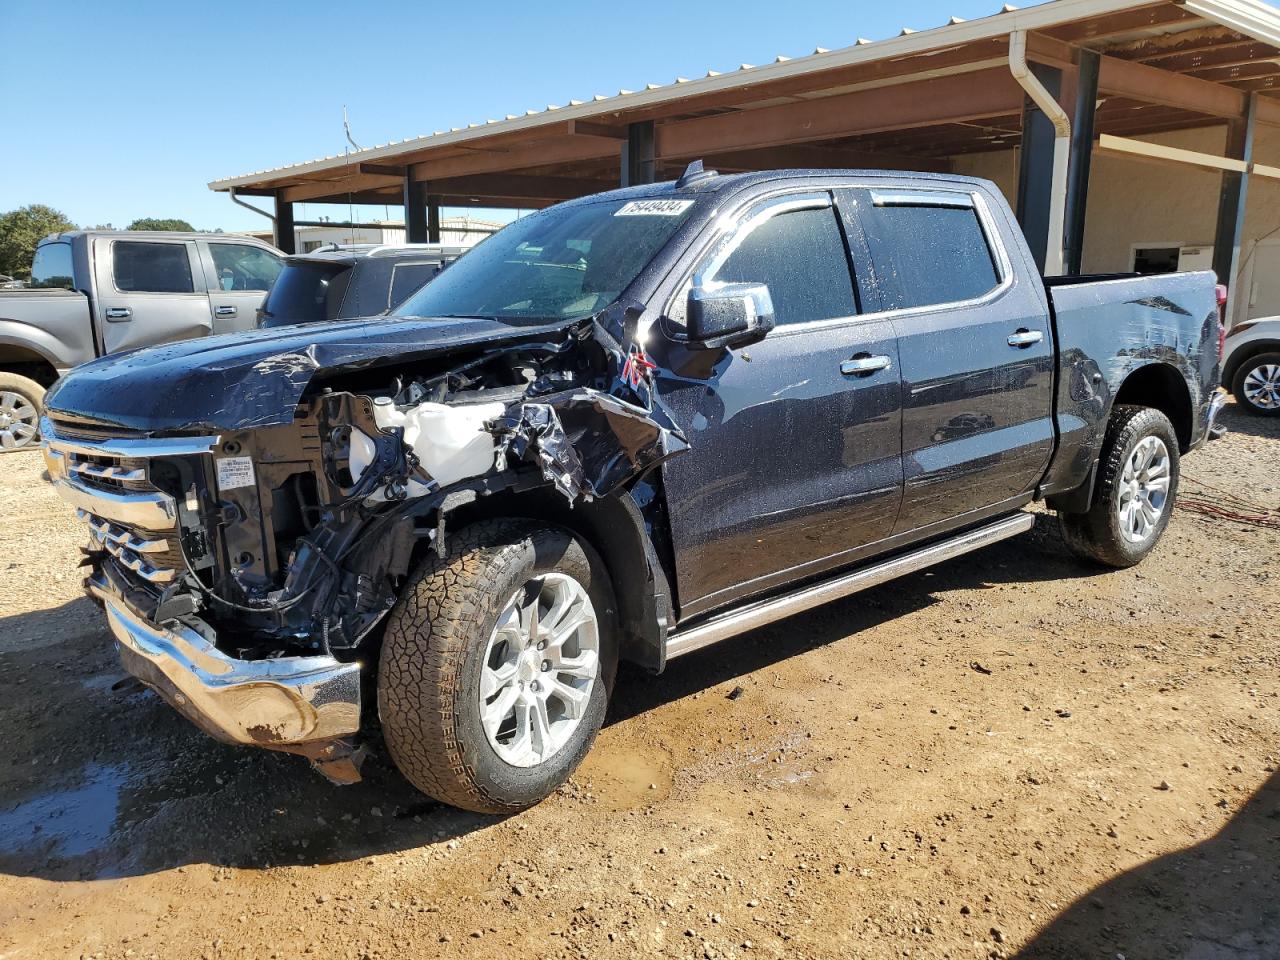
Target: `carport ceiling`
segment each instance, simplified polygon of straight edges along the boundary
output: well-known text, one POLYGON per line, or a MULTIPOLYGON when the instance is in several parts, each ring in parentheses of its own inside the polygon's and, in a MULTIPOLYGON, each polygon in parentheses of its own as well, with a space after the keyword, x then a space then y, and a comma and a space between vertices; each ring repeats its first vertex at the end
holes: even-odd
POLYGON ((423 183, 436 203, 531 207, 614 187, 619 183, 620 159, 631 125, 652 120, 655 173, 659 179, 673 176, 695 157, 725 171, 785 167, 895 167, 945 170, 951 156, 1008 148, 1020 139, 1024 95, 1007 68, 1009 33, 1028 30, 1030 60, 1065 68, 1064 106, 1074 102, 1074 66, 1083 48, 1101 53, 1097 133, 1132 137, 1242 118, 1250 92, 1259 92, 1258 120, 1280 124, 1280 13, 1258 0, 1057 0, 1023 11, 1009 7, 980 21, 958 21, 927 31, 904 30, 898 37, 755 67, 595 98, 350 153, 213 182, 213 190, 272 196, 283 202, 403 202, 407 180, 423 183))

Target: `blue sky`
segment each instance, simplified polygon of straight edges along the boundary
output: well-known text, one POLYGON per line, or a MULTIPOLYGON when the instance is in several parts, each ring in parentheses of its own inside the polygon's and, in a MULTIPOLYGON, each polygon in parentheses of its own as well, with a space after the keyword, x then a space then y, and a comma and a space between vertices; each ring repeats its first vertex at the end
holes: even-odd
MULTIPOLYGON (((995 13, 1000 0, 906 0, 900 3, 855 3, 826 0, 593 3, 564 0, 539 4, 354 2, 155 2, 0 0, 0 212, 35 201, 57 207, 80 225, 126 224, 138 216, 182 217, 201 229, 256 230, 268 222, 206 189, 209 180, 342 152, 342 105, 347 105, 356 141, 367 146, 545 106, 718 70, 849 45, 859 37, 878 39, 941 24, 952 15, 975 18, 995 13)), ((310 205, 297 216, 346 218, 346 207, 310 205)))

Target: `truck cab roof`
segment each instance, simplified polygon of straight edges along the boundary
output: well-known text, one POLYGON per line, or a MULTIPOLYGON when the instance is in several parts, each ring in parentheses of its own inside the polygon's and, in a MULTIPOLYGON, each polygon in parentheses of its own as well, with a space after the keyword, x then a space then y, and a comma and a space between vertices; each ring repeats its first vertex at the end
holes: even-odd
POLYGON ((839 179, 862 180, 891 178, 896 181, 917 180, 923 185, 928 183, 971 186, 987 182, 976 178, 939 172, 910 172, 894 170, 861 168, 847 169, 792 168, 787 169, 725 174, 709 169, 688 170, 677 180, 625 187, 565 202, 569 204, 591 203, 606 200, 637 200, 649 198, 683 198, 696 199, 719 195, 728 196, 752 187, 795 180, 814 179, 839 179))

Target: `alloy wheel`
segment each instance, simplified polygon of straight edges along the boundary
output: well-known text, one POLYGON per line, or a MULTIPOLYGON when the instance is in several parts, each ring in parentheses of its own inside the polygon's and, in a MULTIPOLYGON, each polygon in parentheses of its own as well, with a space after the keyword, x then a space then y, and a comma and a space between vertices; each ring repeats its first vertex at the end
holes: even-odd
POLYGON ((28 398, 14 391, 0 391, 0 450, 13 450, 28 446, 38 438, 38 411, 28 398))
POLYGON ((1264 363, 1252 368, 1243 380, 1243 391, 1249 402, 1259 409, 1270 411, 1280 409, 1280 364, 1264 363))
POLYGON ((1121 532, 1132 543, 1143 543, 1153 534, 1167 506, 1171 480, 1170 455, 1165 443, 1157 436, 1147 436, 1138 442, 1129 456, 1121 476, 1118 503, 1118 514, 1121 532))
POLYGON ((599 678, 599 624, 587 590, 573 577, 551 572, 531 580, 513 595, 498 618, 486 650, 479 691, 481 717, 488 742, 503 761, 516 767, 532 767, 547 761, 567 743, 580 724, 599 678))

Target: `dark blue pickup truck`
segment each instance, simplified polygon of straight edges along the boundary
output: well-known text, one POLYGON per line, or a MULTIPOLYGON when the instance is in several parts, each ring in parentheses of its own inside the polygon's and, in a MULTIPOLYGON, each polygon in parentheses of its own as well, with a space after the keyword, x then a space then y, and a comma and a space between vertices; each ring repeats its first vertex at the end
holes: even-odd
POLYGON ((1222 333, 1212 274, 1041 279, 1006 202, 989 182, 949 176, 814 170, 720 176, 695 165, 678 181, 585 197, 515 221, 384 317, 214 337, 103 358, 72 371, 49 393, 42 428, 51 478, 91 529, 87 590, 102 603, 126 668, 216 738, 302 754, 335 780, 357 778, 357 744, 376 716, 395 764, 427 795, 477 811, 513 811, 539 801, 566 779, 594 741, 621 658, 659 672, 671 658, 1029 529, 1033 500, 1057 510, 1067 545, 1086 559, 1116 568, 1137 563, 1154 548, 1171 516, 1182 458, 1214 433, 1222 333))

